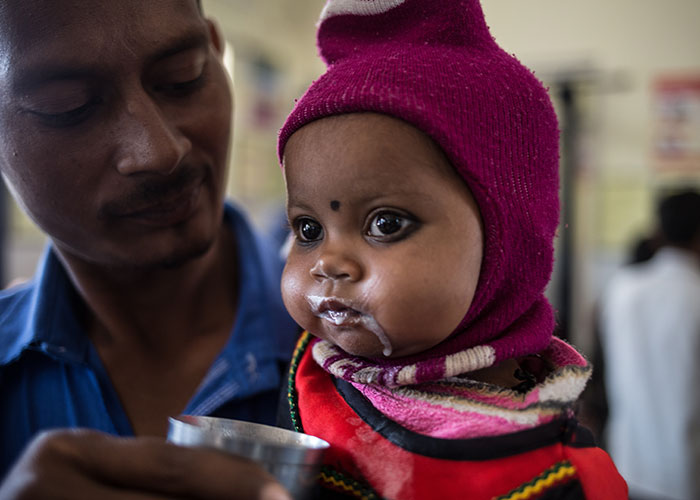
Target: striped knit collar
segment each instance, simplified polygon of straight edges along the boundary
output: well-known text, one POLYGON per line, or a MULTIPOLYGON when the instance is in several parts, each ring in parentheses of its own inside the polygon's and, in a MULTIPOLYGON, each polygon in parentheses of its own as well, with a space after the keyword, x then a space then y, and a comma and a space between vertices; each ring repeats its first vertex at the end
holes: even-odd
MULTIPOLYGON (((421 377, 420 361, 402 365, 394 363, 385 366, 382 362, 351 355, 329 341, 317 339, 312 342, 313 357, 322 368, 336 377, 355 383, 389 387, 399 387, 447 379, 492 366, 495 362, 492 348, 488 345, 472 347, 443 357, 444 368, 439 378, 421 377)), ((545 352, 553 359, 549 360, 556 366, 576 365, 585 367, 588 363, 575 349, 560 339, 553 337, 545 352)))
MULTIPOLYGON (((426 377, 422 376, 421 361, 402 365, 390 364, 350 355, 334 344, 325 340, 316 340, 313 345, 313 356, 317 363, 332 375, 350 382, 379 385, 389 387, 396 387, 432 381, 426 377)), ((494 351, 488 346, 477 346, 443 357, 442 362, 445 370, 441 370, 440 378, 447 378, 494 365, 494 351)))
POLYGON ((327 341, 316 341, 312 347, 312 354, 316 362, 332 375, 350 382, 381 412, 390 419, 413 431, 431 436, 452 439, 505 434, 534 427, 563 416, 570 417, 573 412, 572 406, 584 388, 591 371, 586 361, 574 348, 557 338, 553 338, 548 347, 539 354, 550 366, 549 374, 525 393, 469 379, 468 372, 486 366, 480 358, 484 349, 464 353, 455 358, 446 377, 436 381, 413 382, 411 376, 415 371, 411 366, 395 369, 383 370, 375 364, 362 363, 366 360, 348 355, 327 341))

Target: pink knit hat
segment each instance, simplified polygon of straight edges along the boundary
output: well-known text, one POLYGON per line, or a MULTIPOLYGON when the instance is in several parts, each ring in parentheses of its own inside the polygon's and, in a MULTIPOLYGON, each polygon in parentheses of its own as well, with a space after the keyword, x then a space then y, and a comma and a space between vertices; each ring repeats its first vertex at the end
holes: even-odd
POLYGON ((289 137, 308 122, 332 115, 369 111, 390 115, 410 123, 431 137, 444 151, 453 166, 466 182, 479 206, 484 225, 484 255, 478 286, 470 309, 453 335, 427 353, 410 359, 376 361, 392 373, 408 362, 417 361, 412 383, 450 376, 445 359, 455 354, 488 350, 487 356, 474 369, 506 359, 538 352, 549 344, 554 326, 553 312, 543 293, 551 274, 553 259, 553 240, 558 220, 558 128, 555 113, 545 88, 530 71, 496 44, 489 32, 478 0, 327 0, 318 29, 318 47, 328 70, 314 83, 297 103, 280 132, 278 151, 281 160, 289 137))

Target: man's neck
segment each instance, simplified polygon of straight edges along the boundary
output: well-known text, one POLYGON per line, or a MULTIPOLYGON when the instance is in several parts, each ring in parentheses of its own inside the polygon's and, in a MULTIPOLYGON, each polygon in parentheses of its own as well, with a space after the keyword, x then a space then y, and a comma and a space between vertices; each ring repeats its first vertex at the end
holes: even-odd
POLYGON ((236 247, 233 234, 224 228, 207 253, 176 268, 134 269, 105 268, 59 251, 59 255, 80 295, 87 306, 86 328, 94 343, 126 343, 134 347, 141 346, 144 350, 163 349, 163 343, 175 347, 189 343, 194 337, 230 329, 233 323, 238 294, 236 247))
POLYGON ((235 320, 238 294, 237 259, 233 233, 223 230, 207 254, 176 269, 122 272, 88 264, 66 255, 61 257, 87 307, 86 328, 136 434, 164 436, 167 430, 167 417, 181 413, 226 343, 235 320))

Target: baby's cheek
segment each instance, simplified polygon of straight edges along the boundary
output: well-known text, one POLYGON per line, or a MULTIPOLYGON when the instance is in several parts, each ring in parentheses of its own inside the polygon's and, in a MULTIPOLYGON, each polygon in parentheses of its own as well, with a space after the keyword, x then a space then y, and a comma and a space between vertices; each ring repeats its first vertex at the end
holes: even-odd
POLYGON ((415 280, 419 287, 407 285, 403 288, 405 300, 397 313, 405 333, 400 341, 412 346, 413 353, 428 349, 438 344, 448 337, 459 323, 463 317, 467 307, 464 303, 460 291, 445 287, 445 278, 441 276, 439 280, 433 280, 425 278, 415 280))
POLYGON ((305 288, 303 283, 298 274, 291 270, 288 265, 284 270, 281 281, 281 291, 283 302, 288 312, 297 323, 304 328, 308 328, 308 324, 310 312, 308 303, 306 300, 305 288))

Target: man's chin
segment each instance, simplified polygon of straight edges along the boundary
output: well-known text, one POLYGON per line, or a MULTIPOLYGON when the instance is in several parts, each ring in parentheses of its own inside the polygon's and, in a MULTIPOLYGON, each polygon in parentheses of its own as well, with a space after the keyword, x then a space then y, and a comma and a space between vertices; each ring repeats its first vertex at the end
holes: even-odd
POLYGON ((101 262, 104 266, 113 270, 121 270, 128 273, 134 273, 150 272, 164 270, 175 270, 181 268, 202 258, 209 252, 214 242, 213 238, 199 243, 192 243, 188 246, 184 248, 174 248, 161 252, 153 251, 137 252, 137 255, 124 255, 109 262, 101 262))
POLYGON ((171 252, 158 258, 154 258, 151 262, 145 262, 143 266, 153 269, 165 269, 163 270, 177 269, 204 257, 214 244, 214 240, 208 240, 195 245, 191 245, 190 247, 171 251, 171 252))
POLYGON ((189 251, 183 251, 179 253, 175 253, 168 256, 156 263, 155 266, 165 270, 177 269, 189 263, 204 257, 212 247, 214 241, 209 241, 196 247, 192 247, 189 251))

